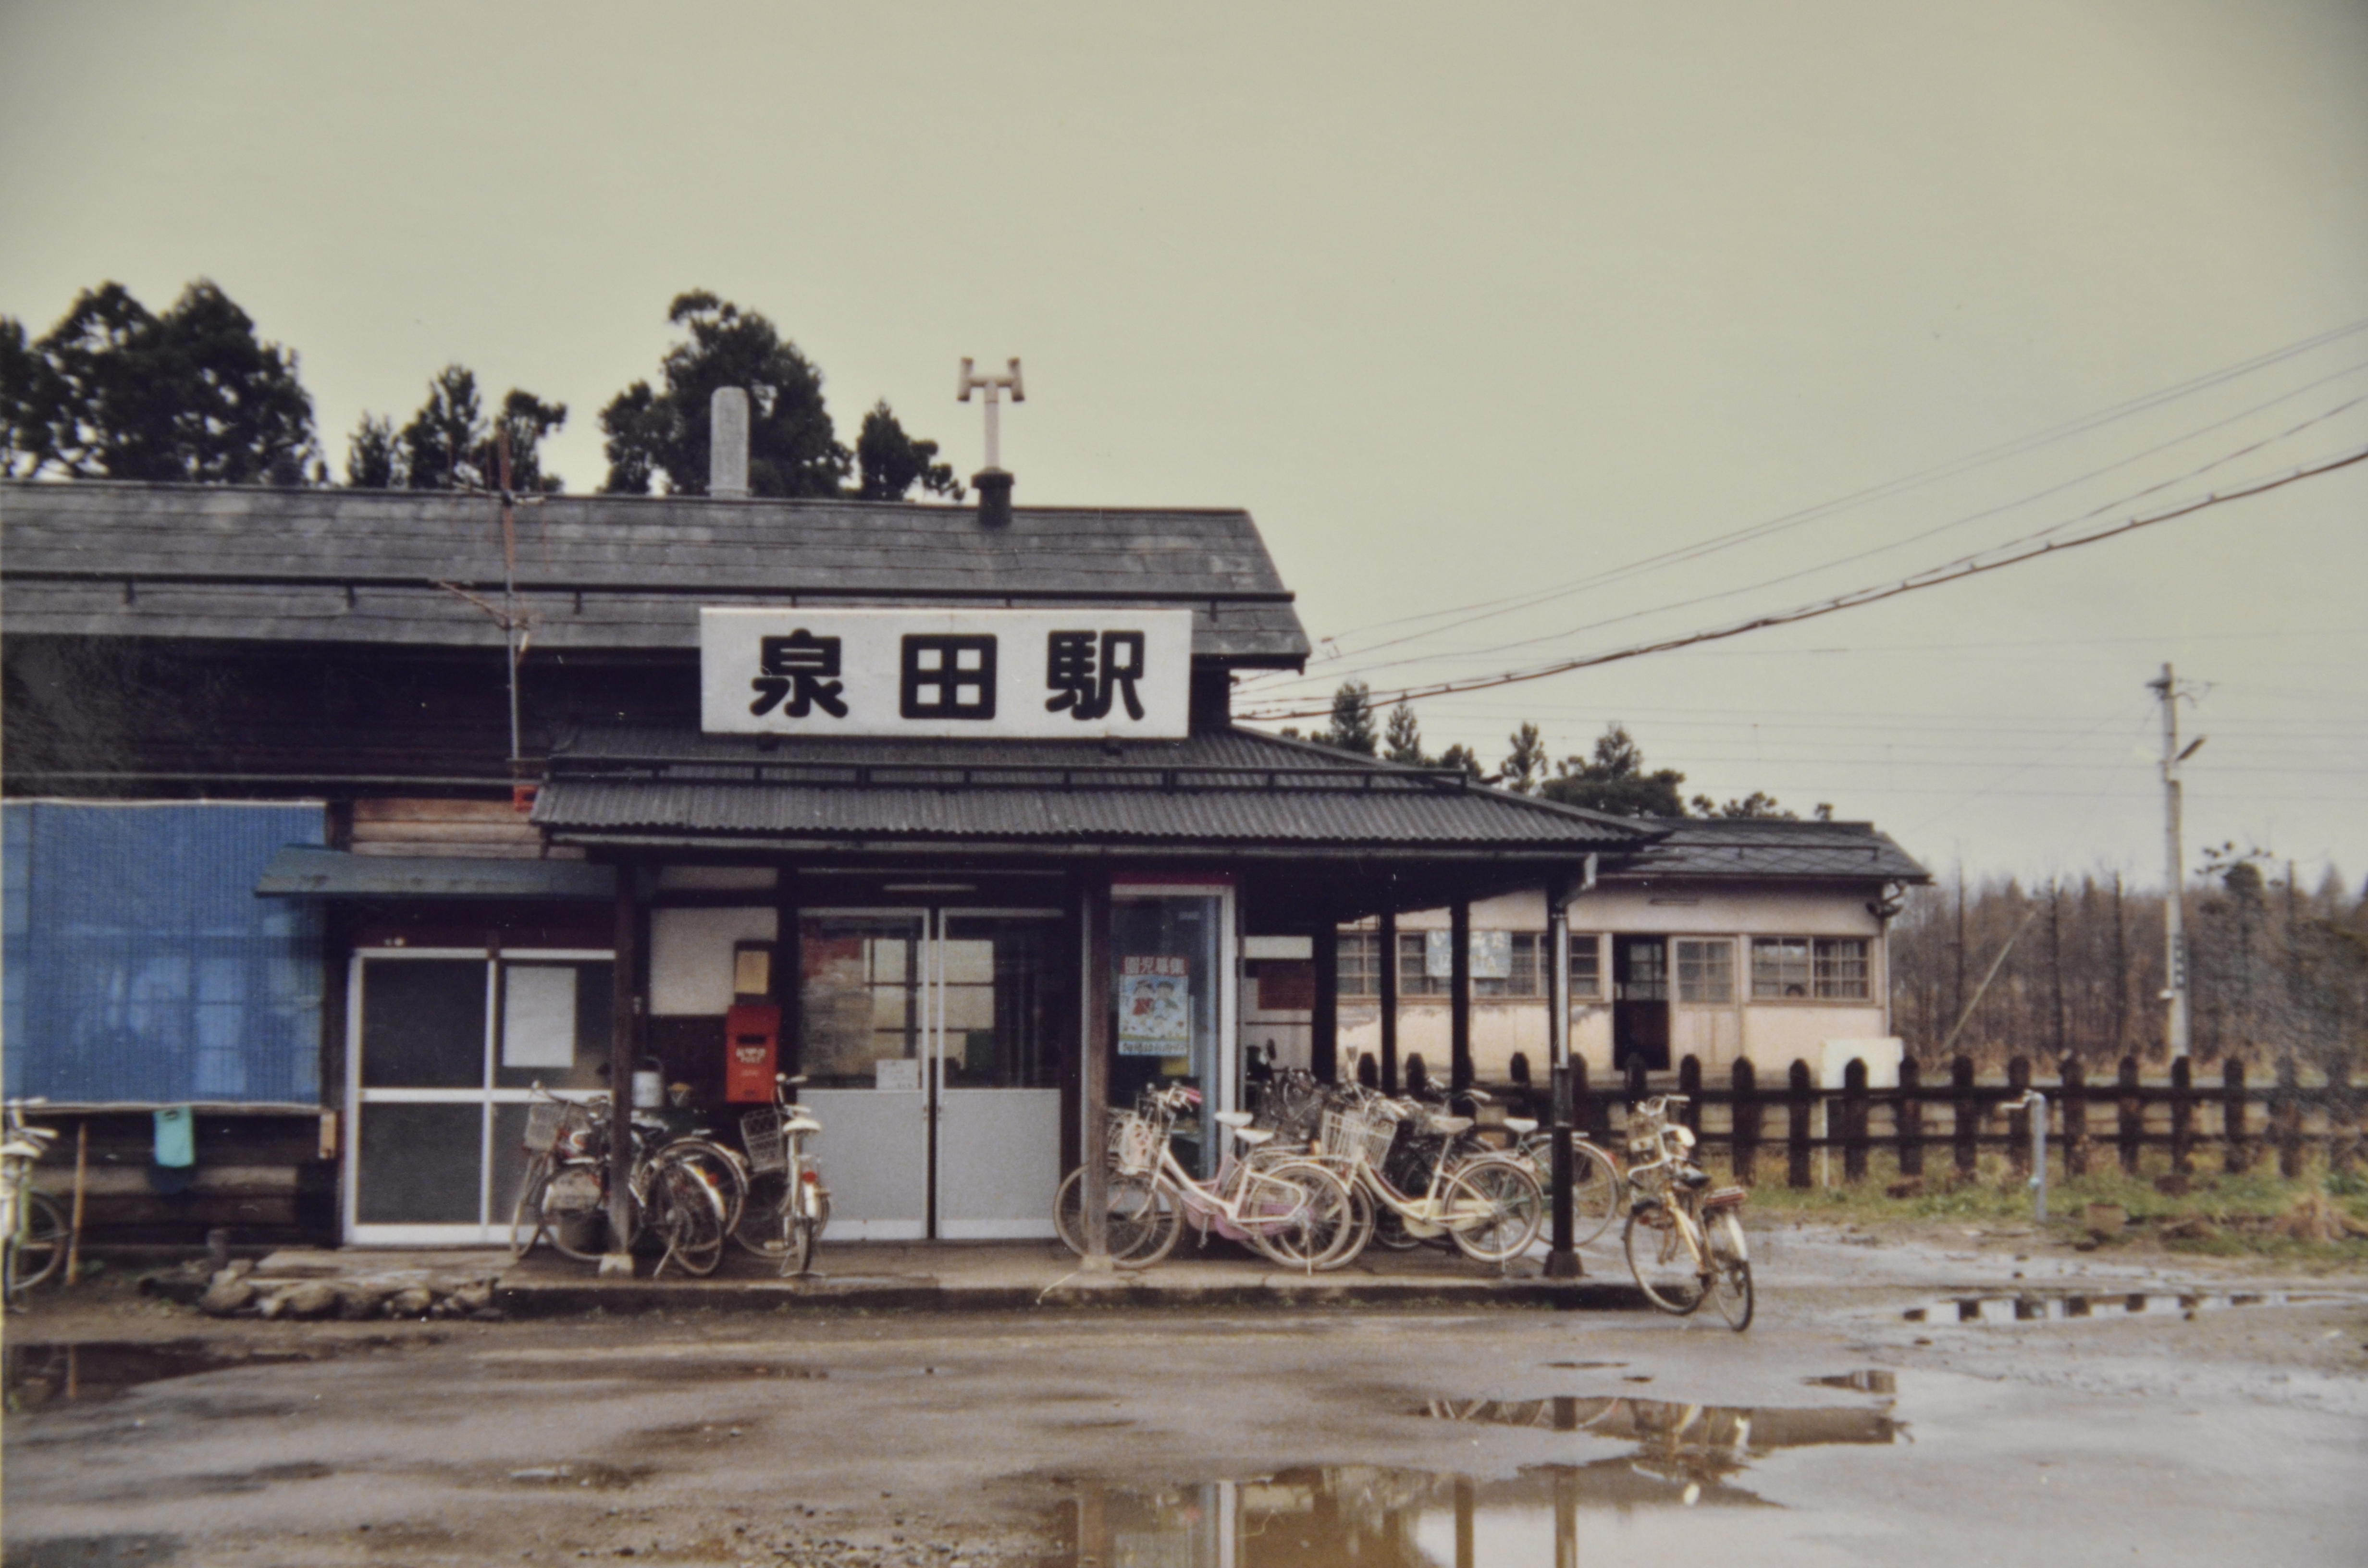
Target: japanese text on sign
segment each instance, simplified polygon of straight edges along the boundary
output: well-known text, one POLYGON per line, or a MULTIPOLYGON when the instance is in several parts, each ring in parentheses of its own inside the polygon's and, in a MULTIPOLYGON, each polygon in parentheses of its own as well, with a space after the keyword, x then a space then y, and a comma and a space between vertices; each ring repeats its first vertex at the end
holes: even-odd
POLYGON ((1114 609, 1079 611, 783 610, 708 608, 701 611, 702 727, 712 733, 798 733, 830 735, 1105 737, 1178 738, 1188 732, 1191 632, 1190 611, 1114 609))

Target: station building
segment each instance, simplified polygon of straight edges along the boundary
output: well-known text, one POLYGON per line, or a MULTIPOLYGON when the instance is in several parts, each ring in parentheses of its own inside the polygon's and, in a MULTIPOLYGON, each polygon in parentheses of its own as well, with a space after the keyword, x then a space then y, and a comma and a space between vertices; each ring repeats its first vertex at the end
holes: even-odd
POLYGON ((6 676, 6 1085, 90 1127, 92 1227, 98 1237, 448 1244, 503 1237, 534 1088, 588 1095, 638 1075, 723 1123, 780 1070, 806 1074, 834 1197, 834 1237, 959 1239, 1050 1235, 1051 1196, 1099 1111, 1152 1082, 1191 1081, 1221 1109, 1270 1061, 1398 1077, 1403 1056, 1460 1084, 1545 1067, 1542 971, 1552 900, 1568 904, 1575 1046, 1603 1071, 1795 1050, 1803 1040, 1884 1033, 1884 902, 1921 869, 1863 824, 1668 823, 1597 814, 1235 726, 1228 694, 1237 671, 1303 667, 1309 642, 1253 520, 1241 510, 1009 506, 1004 487, 978 505, 560 495, 515 510, 467 494, 81 483, 0 486, 0 642, 6 676), (152 1113, 193 1107, 191 1148, 170 1166, 152 1113))

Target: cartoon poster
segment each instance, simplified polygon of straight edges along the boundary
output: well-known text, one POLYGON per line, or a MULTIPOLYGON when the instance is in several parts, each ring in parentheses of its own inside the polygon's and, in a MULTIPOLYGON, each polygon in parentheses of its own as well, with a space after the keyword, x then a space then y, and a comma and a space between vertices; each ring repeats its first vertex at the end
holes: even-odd
POLYGON ((1180 956, 1127 955, 1122 958, 1118 994, 1119 1015, 1118 1051, 1121 1056, 1184 1057, 1190 1054, 1191 1040, 1191 1004, 1188 959, 1180 956))

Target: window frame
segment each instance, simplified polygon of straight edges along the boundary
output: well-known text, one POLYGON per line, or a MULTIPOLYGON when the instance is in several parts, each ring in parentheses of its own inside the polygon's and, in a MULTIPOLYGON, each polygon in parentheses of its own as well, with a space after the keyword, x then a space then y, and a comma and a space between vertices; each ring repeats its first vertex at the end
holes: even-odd
POLYGON ((1875 1005, 1876 939, 1863 936, 1755 936, 1751 938, 1750 1000, 1751 1005, 1866 1006, 1875 1005), (1782 958, 1763 965, 1762 954, 1782 949, 1798 949, 1798 958, 1782 958), (1855 975, 1845 966, 1855 965, 1855 975))
POLYGON ((1736 1005, 1736 990, 1735 939, 1730 936, 1672 936, 1670 959, 1671 999, 1679 1006, 1701 1007, 1731 1007, 1736 1005), (1715 954, 1717 961, 1702 962, 1715 954))

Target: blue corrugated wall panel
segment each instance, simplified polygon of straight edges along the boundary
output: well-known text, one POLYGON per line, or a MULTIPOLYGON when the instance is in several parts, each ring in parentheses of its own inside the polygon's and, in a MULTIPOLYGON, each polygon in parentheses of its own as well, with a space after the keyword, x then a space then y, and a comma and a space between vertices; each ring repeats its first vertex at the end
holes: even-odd
POLYGON ((321 922, 316 904, 254 896, 253 889, 273 853, 284 845, 324 842, 324 811, 319 805, 170 804, 108 805, 40 801, 1 805, 0 880, 6 886, 5 973, 0 973, 0 1048, 7 1093, 80 1102, 318 1101, 323 975, 321 922))

